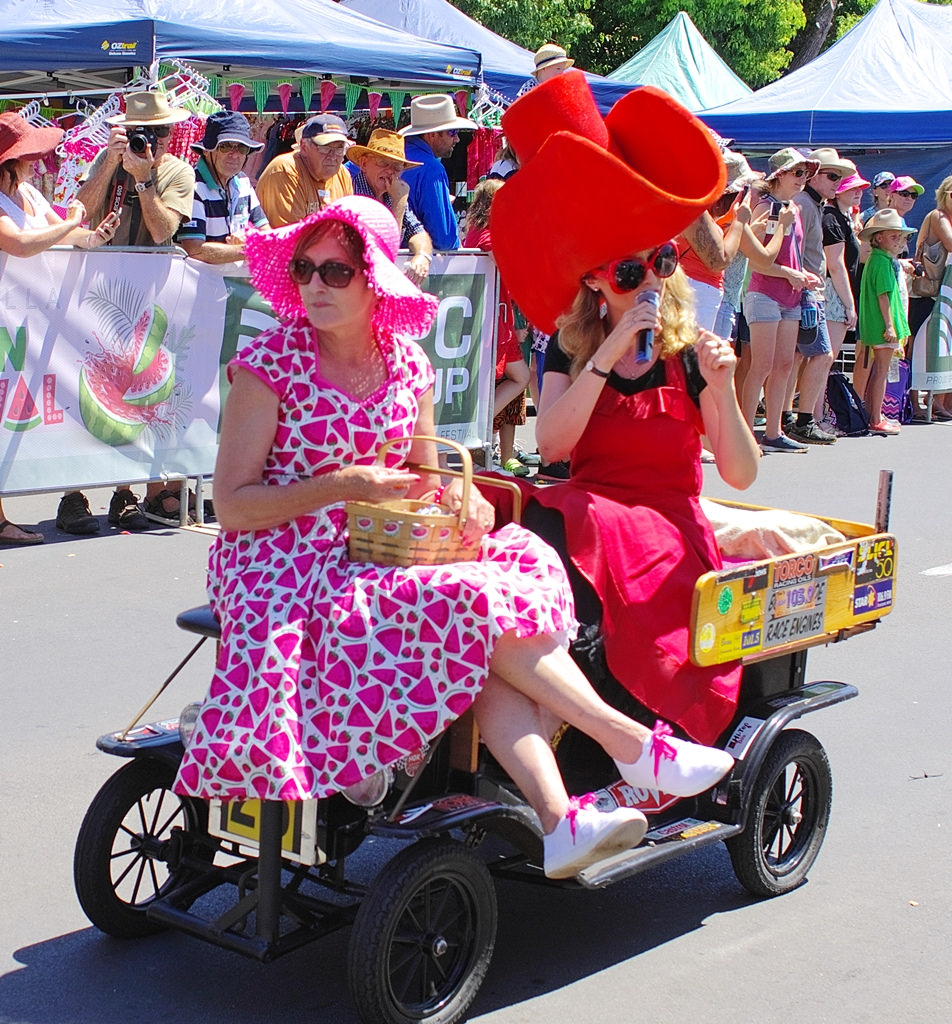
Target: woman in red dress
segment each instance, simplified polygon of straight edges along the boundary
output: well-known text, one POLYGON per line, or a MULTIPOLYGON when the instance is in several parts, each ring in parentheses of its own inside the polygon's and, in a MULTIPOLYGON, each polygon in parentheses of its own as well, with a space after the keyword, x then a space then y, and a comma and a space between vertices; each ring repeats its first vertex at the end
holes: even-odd
POLYGON ((722 565, 712 528, 697 503, 702 483, 701 434, 708 435, 721 477, 732 486, 745 489, 756 478, 759 450, 738 406, 733 380, 736 360, 730 343, 695 327, 687 279, 677 267, 677 250, 672 242, 590 270, 582 279, 576 300, 548 347, 536 439, 545 461, 570 458, 573 473, 568 483, 540 491, 534 501, 563 513, 570 561, 598 596, 607 662, 612 674, 644 705, 702 742, 714 742, 732 719, 741 675, 738 665, 697 668, 688 658, 688 626, 694 585, 699 576, 722 565), (654 332, 647 358, 639 359, 639 335, 654 332), (640 298, 646 291, 661 295, 659 307, 640 298))

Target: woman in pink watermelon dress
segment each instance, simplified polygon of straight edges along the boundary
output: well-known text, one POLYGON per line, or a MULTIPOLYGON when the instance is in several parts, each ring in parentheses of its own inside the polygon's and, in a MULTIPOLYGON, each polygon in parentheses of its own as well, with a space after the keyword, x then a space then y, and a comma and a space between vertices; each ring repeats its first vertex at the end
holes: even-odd
MULTIPOLYGON (((640 812, 626 808, 606 813, 567 795, 546 737, 567 720, 599 741, 631 783, 702 792, 730 769, 730 756, 691 744, 673 746, 601 702, 570 659, 563 644, 574 624, 572 599, 558 558, 546 544, 513 524, 491 534, 494 513, 478 492, 471 499, 465 542, 479 547, 477 559, 448 565, 395 568, 348 561, 344 501, 433 496, 440 485, 438 476, 412 471, 413 464, 437 464, 433 444, 417 441, 393 448, 384 467, 374 463, 383 441, 434 432, 432 368, 419 344, 406 339, 426 333, 438 306, 395 268, 398 227, 384 206, 364 197, 347 197, 294 225, 249 236, 246 252, 253 281, 287 323, 262 334, 233 360, 215 480, 215 507, 223 530, 210 555, 209 593, 222 625, 222 647, 213 681, 176 779, 176 791, 205 798, 295 800, 332 795, 416 750, 473 705, 482 737, 539 814, 545 836, 545 871, 556 878, 574 874, 591 862, 639 843, 647 824, 640 812)), ((459 481, 452 481, 442 493, 443 504, 460 509, 459 481)))

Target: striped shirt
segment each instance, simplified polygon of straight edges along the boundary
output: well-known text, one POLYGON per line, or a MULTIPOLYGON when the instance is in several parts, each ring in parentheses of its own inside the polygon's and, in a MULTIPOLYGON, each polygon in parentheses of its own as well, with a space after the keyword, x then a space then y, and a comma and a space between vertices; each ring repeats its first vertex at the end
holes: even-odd
MULTIPOLYGON (((352 180, 354 194, 376 199, 392 211, 392 198, 389 193, 384 193, 382 199, 378 199, 363 171, 355 165, 349 164, 352 180)), ((418 233, 424 231, 424 226, 413 212, 408 202, 405 208, 402 229, 401 248, 409 248, 409 239, 418 233)))
POLYGON ((189 239, 212 242, 225 242, 229 234, 243 234, 249 225, 259 228, 267 228, 269 224, 248 176, 241 172, 228 181, 227 192, 216 181, 206 160, 203 156, 197 163, 192 219, 183 225, 176 236, 180 240, 189 239))

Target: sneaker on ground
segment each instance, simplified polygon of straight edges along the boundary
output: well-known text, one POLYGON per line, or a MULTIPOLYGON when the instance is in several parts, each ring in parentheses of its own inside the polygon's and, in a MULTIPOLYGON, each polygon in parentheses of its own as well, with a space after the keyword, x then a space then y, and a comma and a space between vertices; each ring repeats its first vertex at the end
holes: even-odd
POLYGON ((570 477, 570 467, 568 461, 563 461, 547 464, 541 464, 537 470, 536 479, 545 481, 556 482, 567 481, 570 477))
POLYGON ((769 438, 765 436, 760 440, 760 446, 763 451, 769 453, 775 452, 784 453, 801 453, 807 451, 807 447, 789 438, 785 434, 781 433, 777 438, 769 438))
POLYGON ((134 531, 140 531, 149 528, 149 521, 138 508, 138 498, 127 487, 114 492, 111 499, 107 519, 108 523, 123 530, 134 531))
POLYGON ((782 433, 789 434, 796 425, 796 414, 791 411, 786 411, 782 413, 781 420, 781 427, 782 433))
POLYGON ((100 526, 98 518, 92 514, 86 497, 81 491, 72 491, 62 497, 59 504, 56 519, 56 526, 61 531, 77 535, 88 535, 99 532, 100 526))
POLYGON ((515 457, 525 466, 536 467, 541 465, 541 457, 537 451, 532 453, 526 452, 516 443, 514 450, 515 457))
POLYGON ((573 877, 590 865, 638 845, 647 830, 647 818, 635 808, 618 808, 612 811, 600 812, 594 805, 594 796, 588 794, 580 798, 571 797, 569 810, 553 831, 544 837, 544 872, 547 877, 556 879, 573 877))
POLYGON ((869 429, 870 433, 883 436, 891 436, 898 435, 901 431, 900 425, 883 417, 878 423, 870 423, 869 429))
POLYGON ((504 471, 518 477, 524 477, 529 475, 529 468, 521 463, 517 458, 513 457, 502 464, 501 468, 504 471))
POLYGON ((808 444, 833 444, 836 440, 836 436, 822 429, 816 421, 811 419, 808 423, 795 425, 788 431, 793 439, 808 444))
POLYGON ((644 744, 638 760, 629 764, 616 761, 616 766, 625 782, 636 788, 652 788, 668 794, 687 797, 699 794, 711 788, 730 771, 735 759, 724 750, 678 739, 672 736, 670 726, 658 720, 650 737, 644 744))

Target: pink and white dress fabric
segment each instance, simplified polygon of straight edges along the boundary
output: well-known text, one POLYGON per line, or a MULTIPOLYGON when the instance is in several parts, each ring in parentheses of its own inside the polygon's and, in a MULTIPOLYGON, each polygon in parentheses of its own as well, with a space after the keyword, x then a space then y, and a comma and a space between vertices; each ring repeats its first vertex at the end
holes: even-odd
MULTIPOLYGON (((175 783, 176 792, 205 798, 298 800, 329 795, 420 748, 468 708, 483 686, 494 642, 507 630, 521 635, 566 634, 574 627, 574 609, 564 570, 555 552, 534 535, 512 524, 483 539, 479 560, 446 565, 392 568, 348 561, 344 505, 333 505, 273 529, 223 532, 210 550, 209 596, 222 625, 222 646, 216 670, 175 783)), ((381 345, 389 370, 387 383, 362 402, 322 381, 313 329, 300 321, 262 334, 231 363, 254 373, 279 395, 279 424, 263 477, 273 486, 353 464, 373 462, 381 442, 413 433, 421 395, 433 385, 434 373, 420 345, 399 339, 381 345)), ((406 454, 391 453, 396 466, 406 454)))

